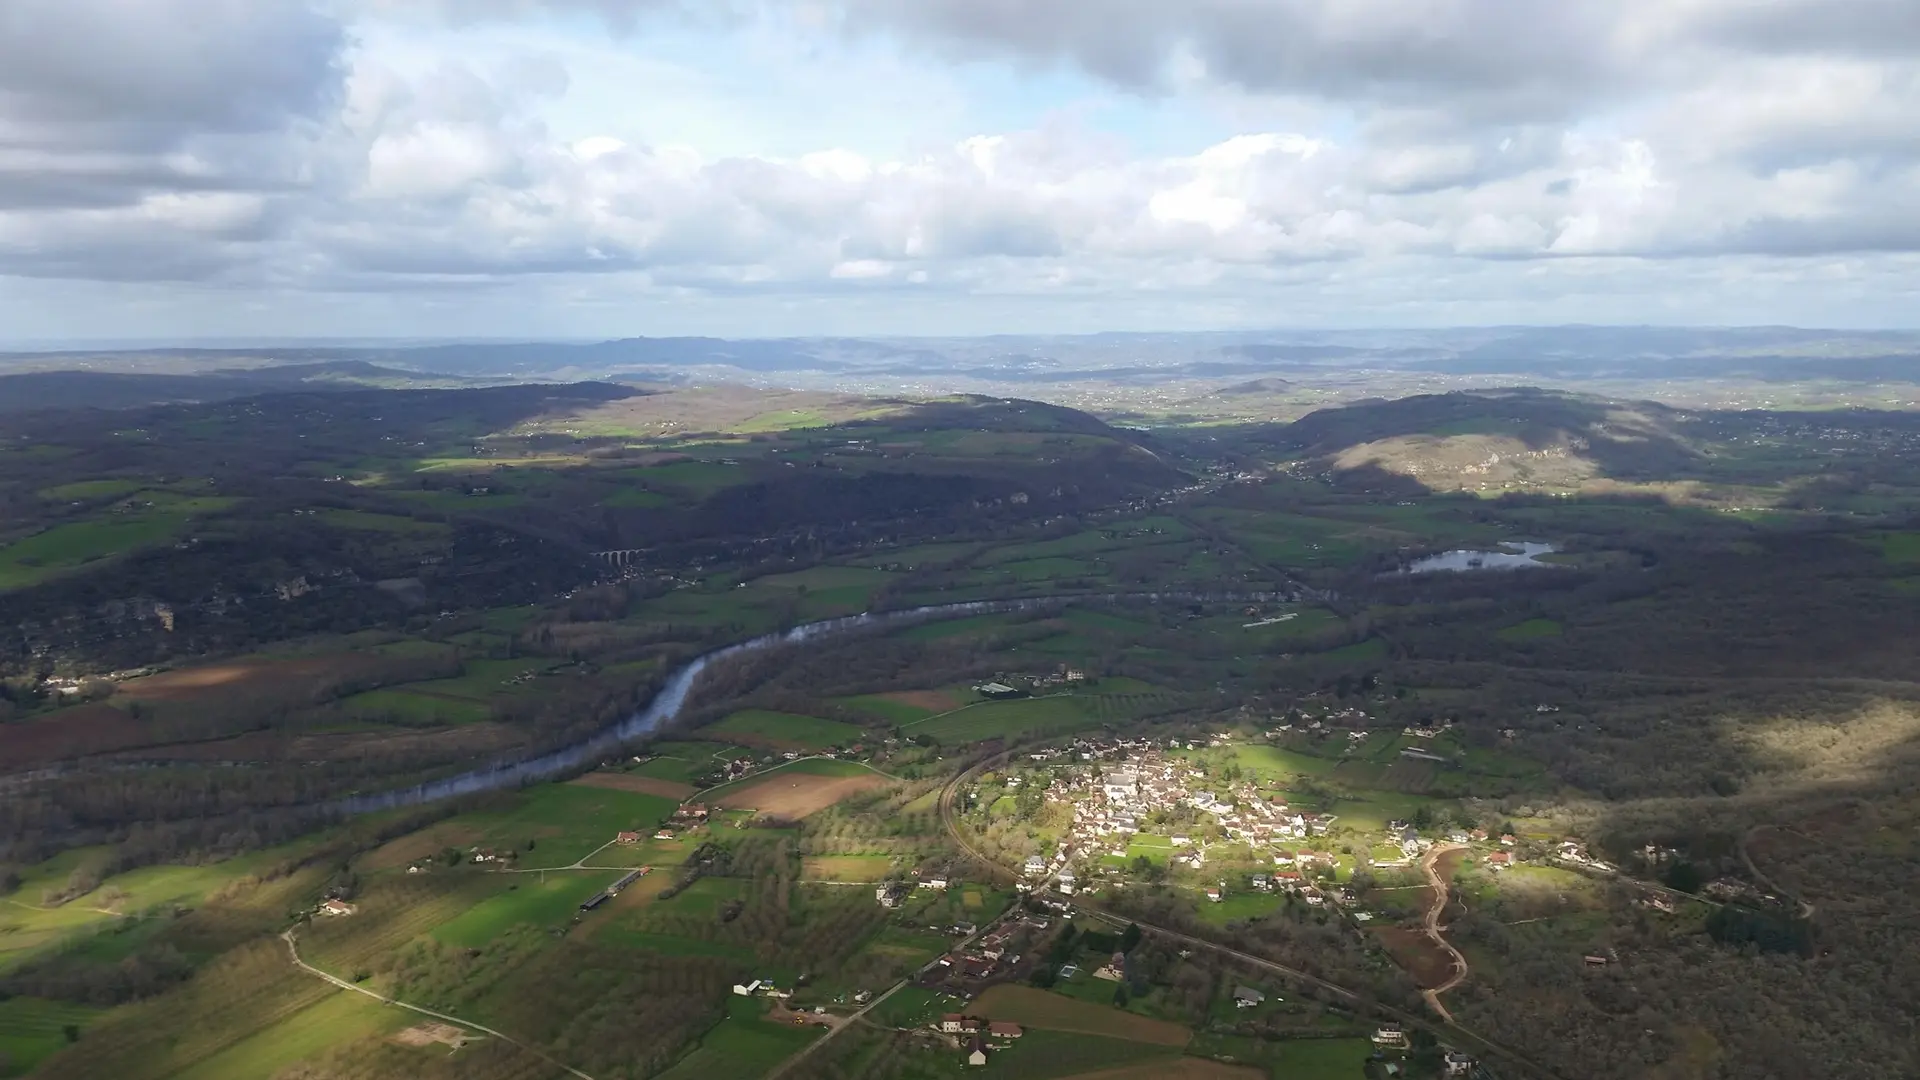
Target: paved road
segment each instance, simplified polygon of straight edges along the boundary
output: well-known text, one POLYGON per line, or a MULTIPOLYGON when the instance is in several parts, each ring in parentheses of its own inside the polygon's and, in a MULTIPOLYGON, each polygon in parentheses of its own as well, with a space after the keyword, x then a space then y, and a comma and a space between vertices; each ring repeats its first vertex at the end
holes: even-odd
POLYGON ((1464 849, 1465 845, 1449 844, 1432 847, 1419 863, 1434 893, 1434 898, 1423 918, 1423 930, 1430 940, 1449 955, 1452 965, 1452 974, 1442 985, 1421 992, 1430 1006, 1447 1024, 1455 1024, 1454 1018, 1441 1001, 1439 996, 1454 989, 1467 978, 1469 970, 1465 957, 1442 934, 1439 921, 1449 901, 1450 884, 1441 878, 1437 870, 1437 860, 1447 853, 1464 849))
MULTIPOLYGON (((1448 1018, 1441 1024, 1381 1002, 1370 996, 1294 968, 1205 939, 1128 917, 1117 916, 1101 910, 1084 897, 1075 897, 1075 905, 1087 913, 1120 925, 1137 925, 1143 933, 1155 934, 1185 944, 1234 958, 1238 961, 1287 977, 1400 1022, 1407 1027, 1425 1029, 1440 1038, 1488 1057, 1496 1057, 1544 1080, 1564 1080, 1559 1074, 1531 1059, 1448 1018)), ((976 862, 1002 876, 1018 881, 1018 873, 991 861, 966 840, 955 821, 952 810, 953 796, 960 786, 977 773, 1007 758, 1007 754, 984 759, 965 769, 941 789, 938 804, 942 822, 952 841, 976 862)))
POLYGON ((482 1032, 500 1039, 533 1055, 580 1080, 595 1080, 591 1076, 575 1068, 568 1066, 535 1047, 487 1026, 422 1007, 385 997, 357 984, 339 978, 305 962, 298 953, 295 929, 289 929, 280 935, 287 945, 292 962, 302 970, 340 989, 355 992, 375 999, 383 1004, 400 1007, 453 1025, 482 1032))

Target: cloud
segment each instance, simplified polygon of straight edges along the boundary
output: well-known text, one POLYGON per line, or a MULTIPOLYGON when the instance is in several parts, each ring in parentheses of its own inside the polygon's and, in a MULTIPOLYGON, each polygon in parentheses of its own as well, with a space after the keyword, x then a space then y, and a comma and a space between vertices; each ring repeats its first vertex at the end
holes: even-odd
POLYGON ((195 278, 217 274, 272 232, 273 222, 302 183, 312 131, 329 123, 339 100, 346 33, 341 25, 292 0, 11 0, 0 8, 0 272, 104 279, 195 278))
MULTIPOLYGON (((1350 303, 1396 303, 1372 289, 1505 289, 1471 310, 1534 311, 1541 282, 1621 284, 1594 266, 1737 265, 1902 258, 1920 246, 1920 37, 1911 3, 1705 0, 1425 0, 769 0, 711 5, 604 0, 13 0, 0 6, 0 275, 103 281, 184 281, 312 295, 487 288, 532 298, 569 281, 596 295, 806 299, 1056 297, 1131 314, 1149 297, 1184 296, 1195 304, 1322 288, 1350 303), (1033 71, 1073 68, 1121 89, 1115 109, 1204 108, 1223 93, 1270 104, 1287 121, 1142 148, 1083 108, 883 153, 818 139, 796 152, 721 152, 570 123, 577 84, 564 59, 537 46, 464 49, 473 23, 600 18, 642 50, 657 26, 710 37, 716 58, 740 27, 761 19, 833 66, 846 42, 904 42, 909 55, 992 62, 1014 89, 1050 85, 1033 71)), ((870 94, 898 93, 899 82, 875 79, 870 94)))

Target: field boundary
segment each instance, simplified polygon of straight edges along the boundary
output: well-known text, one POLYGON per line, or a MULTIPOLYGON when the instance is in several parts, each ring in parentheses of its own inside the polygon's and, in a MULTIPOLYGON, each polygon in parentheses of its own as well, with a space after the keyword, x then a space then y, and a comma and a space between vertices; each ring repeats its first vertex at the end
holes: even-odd
POLYGON ((299 956, 295 930, 290 928, 280 935, 287 946, 290 958, 295 966, 304 972, 343 990, 355 992, 375 999, 383 1004, 395 1006, 462 1027, 482 1032, 498 1038, 581 1080, 595 1080, 590 1075, 557 1060, 538 1048, 490 1027, 381 995, 357 984, 339 978, 307 963, 299 956))

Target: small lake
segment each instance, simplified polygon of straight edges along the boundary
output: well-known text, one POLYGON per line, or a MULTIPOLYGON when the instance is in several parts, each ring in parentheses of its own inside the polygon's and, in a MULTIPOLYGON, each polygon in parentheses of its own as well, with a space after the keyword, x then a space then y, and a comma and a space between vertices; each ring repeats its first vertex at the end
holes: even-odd
POLYGON ((1461 550, 1449 551, 1415 560, 1402 569, 1401 573, 1460 572, 1510 570, 1534 567, 1551 568, 1554 564, 1544 562, 1538 557, 1557 551, 1552 544, 1525 542, 1504 542, 1497 551, 1461 550))

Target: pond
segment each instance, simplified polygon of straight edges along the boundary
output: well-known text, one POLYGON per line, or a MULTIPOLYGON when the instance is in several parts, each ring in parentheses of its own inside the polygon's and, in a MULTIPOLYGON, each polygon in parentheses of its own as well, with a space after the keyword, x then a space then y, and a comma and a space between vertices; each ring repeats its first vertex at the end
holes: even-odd
POLYGON ((1551 544, 1528 542, 1502 542, 1500 551, 1453 550, 1415 560, 1402 569, 1401 573, 1458 572, 1509 570, 1533 567, 1549 568, 1555 565, 1541 561, 1540 556, 1555 552, 1556 548, 1551 544))

